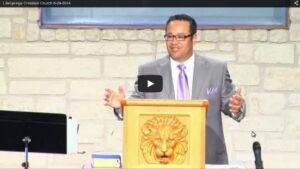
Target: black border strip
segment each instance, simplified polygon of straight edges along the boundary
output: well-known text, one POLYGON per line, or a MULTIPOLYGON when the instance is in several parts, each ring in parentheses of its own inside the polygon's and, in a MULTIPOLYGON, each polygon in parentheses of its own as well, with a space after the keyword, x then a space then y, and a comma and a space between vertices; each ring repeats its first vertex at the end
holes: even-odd
POLYGON ((299 7, 300 3, 300 0, 0 0, 0 7, 299 7))

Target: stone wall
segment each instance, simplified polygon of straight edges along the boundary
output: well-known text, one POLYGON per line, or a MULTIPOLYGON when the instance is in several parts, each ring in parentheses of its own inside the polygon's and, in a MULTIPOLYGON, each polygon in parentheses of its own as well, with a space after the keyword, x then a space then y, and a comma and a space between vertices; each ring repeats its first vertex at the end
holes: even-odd
MULTIPOLYGON (((76 117, 80 124, 79 137, 78 141, 80 154, 74 155, 66 155, 30 153, 31 168, 79 168, 90 158, 90 154, 95 151, 113 151, 122 152, 122 122, 116 120, 109 108, 103 106, 103 94, 106 87, 117 89, 118 85, 124 85, 129 94, 132 89, 138 65, 166 55, 165 43, 163 39, 164 29, 154 29, 131 30, 123 29, 41 29, 38 24, 39 12, 38 8, 0 8, 0 108, 7 110, 50 112, 62 113, 76 117)), ((265 168, 300 168, 300 67, 300 9, 290 9, 291 27, 287 30, 205 30, 199 31, 199 41, 195 47, 196 51, 201 54, 227 61, 229 65, 229 70, 234 83, 242 87, 248 106, 247 116, 241 123, 237 123, 230 118, 224 117, 224 128, 229 156, 231 164, 243 165, 249 168, 254 168, 254 156, 252 150, 252 143, 257 140, 261 142, 265 168), (257 138, 251 138, 251 131, 256 131, 257 138)), ((19 168, 24 157, 23 153, 9 152, 0 152, 0 168, 19 168)))

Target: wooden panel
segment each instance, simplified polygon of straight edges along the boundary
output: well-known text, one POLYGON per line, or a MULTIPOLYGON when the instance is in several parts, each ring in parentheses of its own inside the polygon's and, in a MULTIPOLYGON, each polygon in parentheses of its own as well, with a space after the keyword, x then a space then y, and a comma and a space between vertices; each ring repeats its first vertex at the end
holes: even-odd
POLYGON ((124 136, 123 159, 124 168, 175 168, 181 169, 204 168, 205 162, 205 140, 206 118, 206 110, 208 103, 206 100, 191 101, 169 100, 125 100, 121 103, 123 104, 124 118, 124 136))

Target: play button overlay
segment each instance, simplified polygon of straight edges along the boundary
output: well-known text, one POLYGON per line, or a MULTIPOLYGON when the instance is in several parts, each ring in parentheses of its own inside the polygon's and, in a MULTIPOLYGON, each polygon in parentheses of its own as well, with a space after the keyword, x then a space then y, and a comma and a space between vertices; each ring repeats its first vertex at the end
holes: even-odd
POLYGON ((148 80, 147 82, 147 86, 148 88, 152 86, 153 84, 154 86, 154 83, 148 80))
POLYGON ((161 92, 162 90, 163 85, 162 76, 158 75, 141 75, 139 76, 138 77, 138 90, 141 92, 161 92))

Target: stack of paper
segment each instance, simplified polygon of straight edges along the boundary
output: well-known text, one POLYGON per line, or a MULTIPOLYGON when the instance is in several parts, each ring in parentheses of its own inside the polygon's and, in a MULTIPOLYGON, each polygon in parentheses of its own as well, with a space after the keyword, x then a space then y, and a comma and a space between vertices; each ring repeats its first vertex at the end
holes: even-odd
POLYGON ((121 168, 121 156, 118 154, 100 153, 93 153, 92 156, 92 164, 93 168, 121 168))

